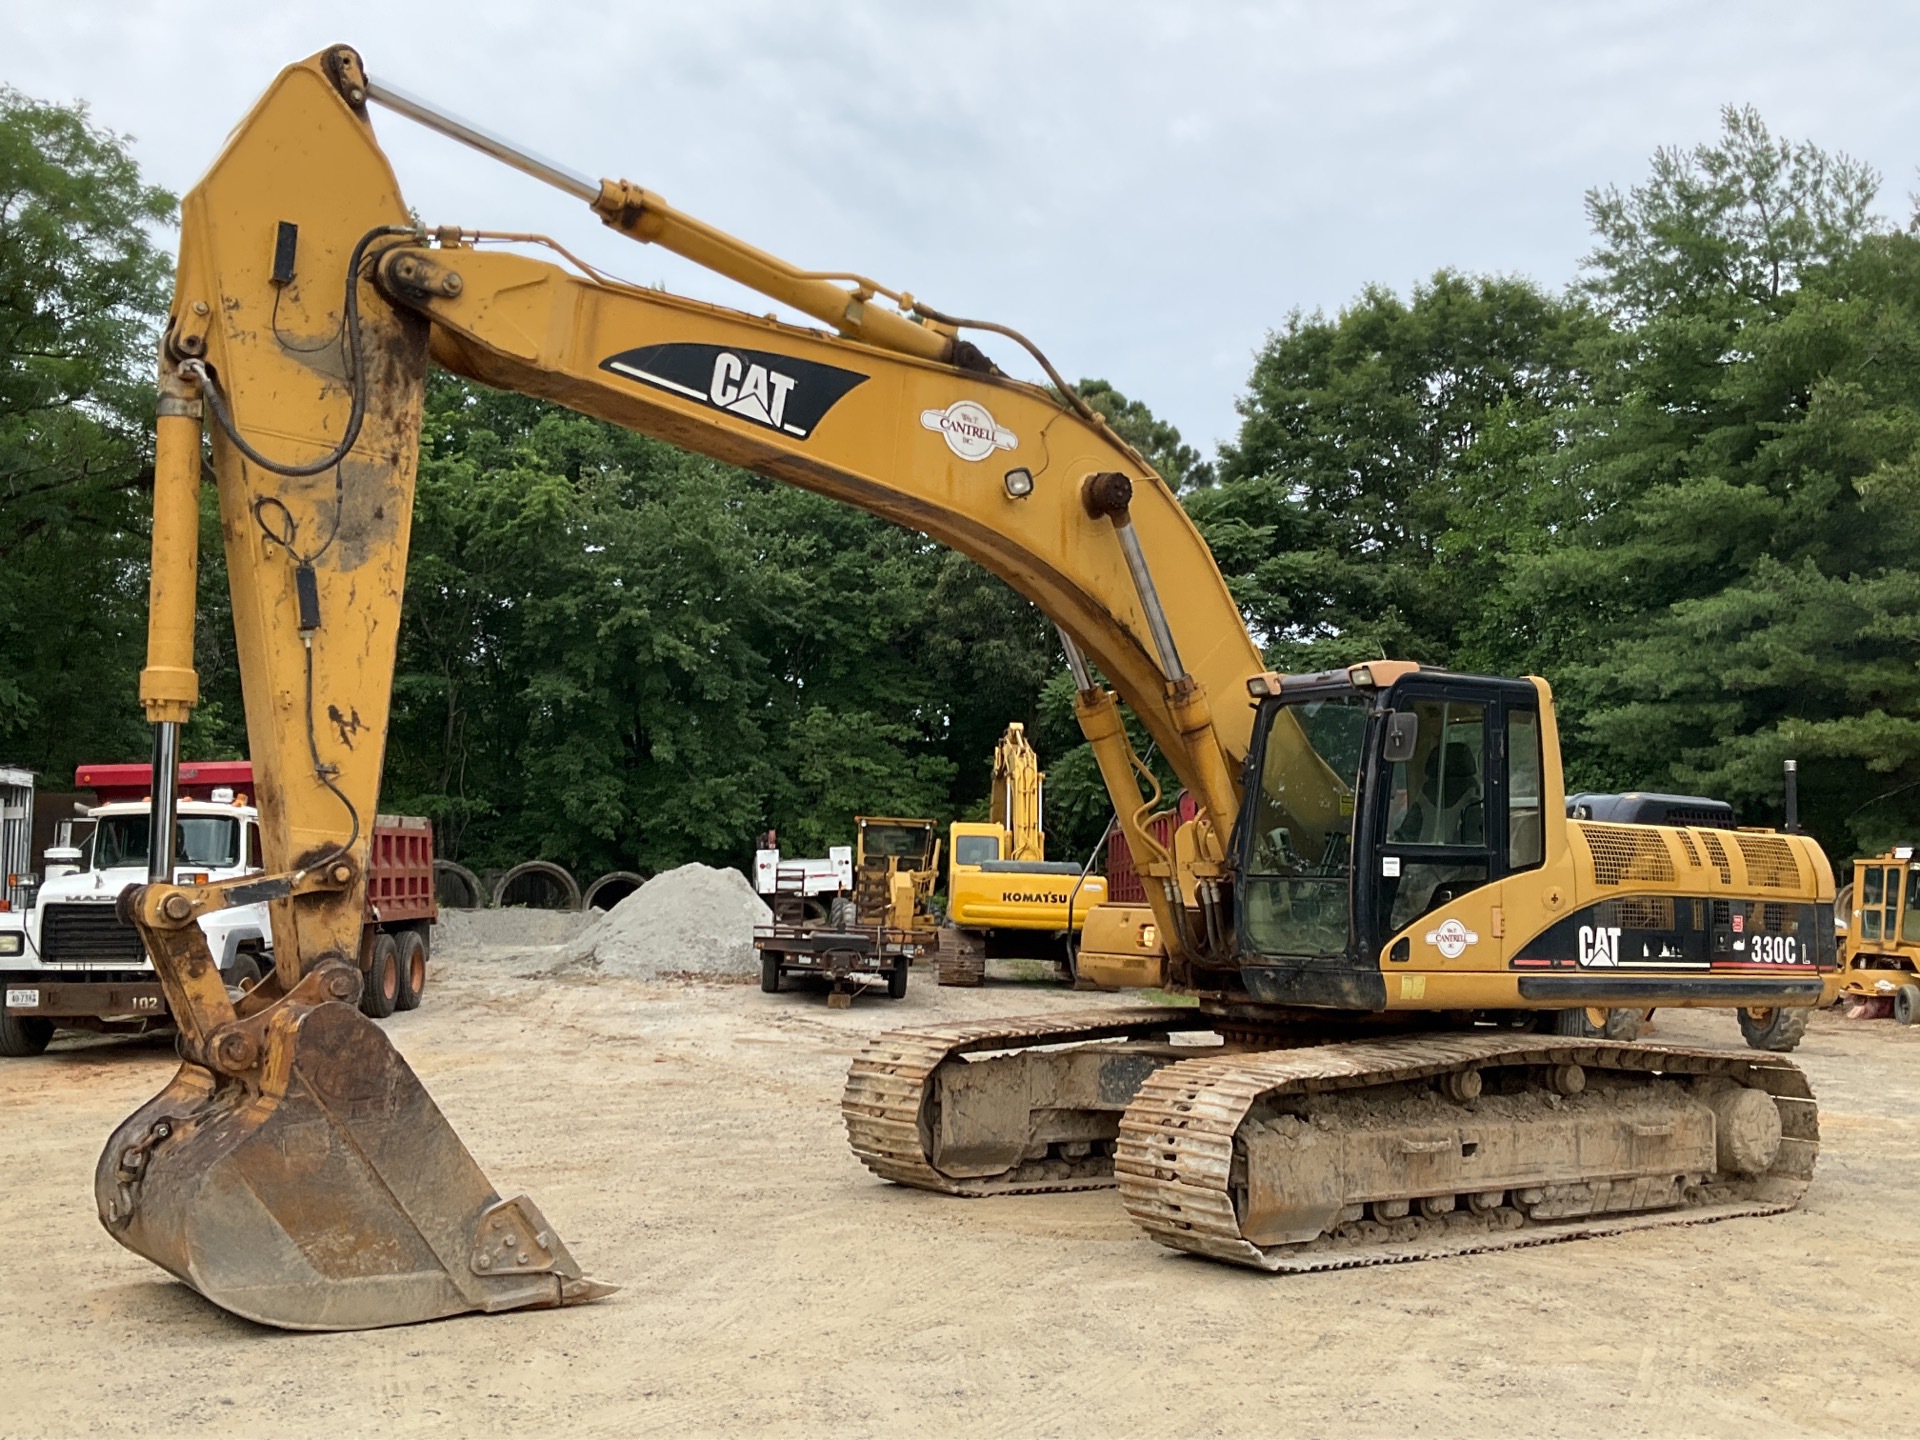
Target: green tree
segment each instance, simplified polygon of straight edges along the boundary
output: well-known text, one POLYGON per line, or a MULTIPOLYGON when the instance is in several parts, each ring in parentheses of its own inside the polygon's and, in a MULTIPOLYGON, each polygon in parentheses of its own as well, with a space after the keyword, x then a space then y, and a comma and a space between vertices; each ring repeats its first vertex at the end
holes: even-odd
POLYGON ((1128 398, 1103 379, 1082 379, 1075 388, 1079 396, 1112 427, 1113 431, 1142 455, 1162 478, 1179 492, 1210 481, 1213 469, 1192 446, 1185 444, 1178 429, 1169 422, 1157 418, 1145 403, 1128 398))
POLYGON ((1484 600, 1517 538, 1511 505, 1532 483, 1538 460, 1584 395, 1578 348, 1596 323, 1590 311, 1519 279, 1441 272, 1406 299, 1374 286, 1336 317, 1294 315, 1263 347, 1239 406, 1242 422, 1237 440, 1221 452, 1219 480, 1187 500, 1256 636, 1281 668, 1308 669, 1386 655, 1459 666, 1480 663, 1484 600))
POLYGON ((1662 478, 1607 517, 1607 528, 1627 531, 1623 550, 1664 607, 1633 606, 1594 665, 1569 667, 1570 690, 1583 717, 1576 738, 1587 774, 1616 783, 1666 783, 1732 798, 1750 820, 1778 819, 1782 759, 1802 760, 1804 807, 1811 828, 1839 853, 1913 835, 1920 824, 1920 547, 1920 240, 1908 235, 1866 235, 1845 256, 1802 269, 1767 321, 1744 327, 1741 354, 1722 365, 1702 403, 1717 423, 1670 459, 1662 478))
POLYGON ((147 737, 133 696, 144 648, 152 371, 157 319, 163 313, 170 269, 149 231, 173 220, 174 198, 142 181, 124 140, 91 124, 83 106, 53 106, 0 87, 0 754, 61 782, 78 762, 143 753, 147 737))

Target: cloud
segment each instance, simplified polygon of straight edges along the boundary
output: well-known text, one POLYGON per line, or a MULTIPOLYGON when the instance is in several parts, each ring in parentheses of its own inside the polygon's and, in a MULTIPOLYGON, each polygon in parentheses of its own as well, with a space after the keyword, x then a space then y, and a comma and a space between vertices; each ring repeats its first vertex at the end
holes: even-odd
MULTIPOLYGON (((184 190, 279 66, 340 40, 358 45, 372 72, 579 170, 627 176, 730 231, 809 267, 859 270, 951 311, 1003 320, 1034 337, 1068 375, 1101 375, 1164 414, 1204 448, 1233 434, 1233 402, 1263 335, 1295 307, 1335 309, 1369 280, 1404 288, 1441 266, 1523 273, 1562 284, 1588 246, 1581 197, 1590 185, 1637 180, 1654 146, 1711 138, 1721 103, 1755 103, 1776 131, 1854 153, 1886 172, 1891 210, 1913 172, 1920 20, 1897 6, 1787 3, 1397 4, 951 3, 937 8, 851 0, 830 7, 720 0, 695 5, 480 1, 429 11, 359 0, 273 6, 218 0, 185 9, 76 0, 50 7, 14 0, 0 24, 0 78, 40 97, 88 99, 101 122, 138 136, 137 153, 153 179, 184 190)), ((711 300, 767 308, 719 279, 606 232, 577 203, 387 115, 376 122, 411 202, 429 222, 548 231, 616 273, 711 300)))

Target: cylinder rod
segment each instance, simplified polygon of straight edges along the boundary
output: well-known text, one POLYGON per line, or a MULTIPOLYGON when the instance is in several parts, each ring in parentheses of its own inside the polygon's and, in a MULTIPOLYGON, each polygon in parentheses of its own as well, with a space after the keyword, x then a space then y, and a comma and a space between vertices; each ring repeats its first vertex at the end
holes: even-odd
POLYGON ((818 274, 802 270, 668 204, 661 197, 624 181, 598 181, 559 163, 522 149, 480 126, 454 116, 386 82, 368 78, 366 98, 593 205, 609 225, 636 240, 654 244, 832 326, 850 336, 921 358, 950 364, 955 349, 951 334, 868 303, 868 291, 851 291, 818 274))
POLYGON ((175 859, 175 838, 177 815, 179 725, 169 720, 153 724, 153 745, 148 878, 150 882, 172 884, 175 859))
POLYGON ((1056 625, 1057 630, 1070 671, 1078 690, 1085 692, 1094 689, 1094 684, 1086 657, 1079 647, 1063 628, 1056 625))
POLYGON ((1114 529, 1140 599, 1161 666, 1168 680, 1177 682, 1185 677, 1186 673, 1137 535, 1128 515, 1113 517, 1114 529))
POLYGON ((568 167, 518 147, 486 129, 441 110, 399 88, 369 76, 366 86, 367 98, 425 126, 591 204, 600 197, 602 187, 600 183, 568 167))

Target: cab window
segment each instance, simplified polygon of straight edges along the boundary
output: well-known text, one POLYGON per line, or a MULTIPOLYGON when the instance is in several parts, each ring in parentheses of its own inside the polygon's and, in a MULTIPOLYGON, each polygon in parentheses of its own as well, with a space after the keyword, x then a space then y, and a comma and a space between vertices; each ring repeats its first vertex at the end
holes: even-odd
POLYGON ((983 835, 963 835, 955 838, 953 855, 956 865, 973 866, 1000 859, 999 837, 983 835))
POLYGON ((1542 765, 1539 718, 1536 710, 1513 708, 1507 711, 1506 749, 1508 836, 1508 870, 1521 870, 1539 866, 1544 860, 1542 765))
POLYGON ((1860 890, 1860 937, 1865 940, 1880 940, 1882 936, 1882 905, 1884 894, 1884 875, 1880 866, 1867 867, 1862 874, 1860 890))
POLYGON ((1419 722, 1413 758, 1392 764, 1387 783, 1387 848, 1380 881, 1385 890, 1389 931, 1401 930, 1427 912, 1488 881, 1490 853, 1487 821, 1486 746, 1486 707, 1478 702, 1415 698, 1410 707, 1419 722))
POLYGON ((1265 956, 1325 957, 1346 955, 1350 939, 1349 899, 1355 798, 1371 704, 1364 695, 1342 694, 1328 698, 1293 701, 1267 710, 1258 792, 1254 798, 1242 891, 1242 937, 1247 949, 1265 956))
POLYGON ((1394 764, 1389 784, 1392 800, 1389 834, 1395 844, 1479 848, 1485 844, 1485 786, 1483 774, 1485 711, 1482 705, 1447 701, 1417 701, 1412 708, 1419 719, 1419 737, 1413 759, 1394 764))

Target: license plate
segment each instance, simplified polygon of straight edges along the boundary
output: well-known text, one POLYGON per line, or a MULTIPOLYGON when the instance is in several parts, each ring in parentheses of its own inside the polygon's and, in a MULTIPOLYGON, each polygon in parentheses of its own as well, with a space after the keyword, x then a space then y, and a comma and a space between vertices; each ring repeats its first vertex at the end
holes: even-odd
POLYGON ((38 989, 20 989, 8 988, 5 992, 4 1005, 10 1009, 37 1009, 40 1003, 40 993, 38 989))

